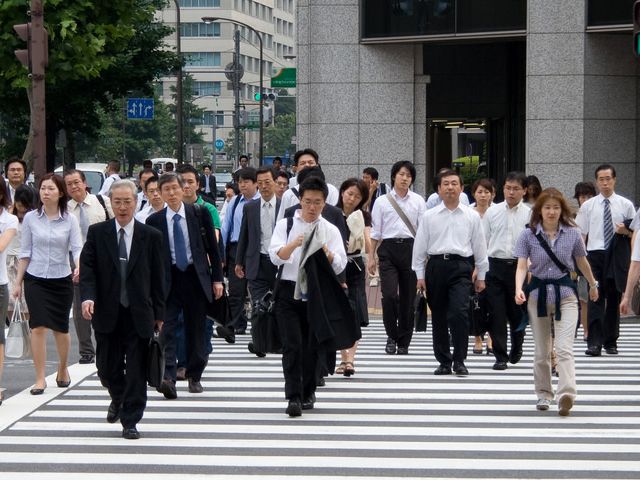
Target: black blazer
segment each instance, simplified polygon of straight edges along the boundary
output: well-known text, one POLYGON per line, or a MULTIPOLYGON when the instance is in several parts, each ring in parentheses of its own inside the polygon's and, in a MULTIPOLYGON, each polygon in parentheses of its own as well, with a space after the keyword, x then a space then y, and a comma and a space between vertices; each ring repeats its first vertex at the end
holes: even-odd
MULTIPOLYGON (((235 264, 242 265, 245 269, 245 275, 247 279, 253 280, 257 279, 260 262, 261 218, 260 213, 262 199, 260 198, 245 203, 243 213, 240 233, 237 247, 235 264)), ((281 203, 281 199, 277 198, 276 202, 275 219, 277 217, 281 203)))
MULTIPOLYGON (((217 191, 216 180, 215 175, 211 174, 209 177, 209 186, 211 191, 210 195, 215 199, 217 191)), ((199 176, 199 189, 201 193, 205 193, 206 183, 205 179, 206 175, 203 174, 199 176)))
MULTIPOLYGON (((96 332, 108 334, 114 331, 117 325, 119 311, 120 285, 120 264, 115 220, 109 220, 89 226, 87 240, 80 256, 80 292, 82 301, 91 300, 95 302, 92 324, 96 332)), ((162 254, 163 242, 161 234, 156 230, 135 220, 127 276, 127 291, 130 303, 131 317, 138 335, 143 338, 150 338, 153 334, 155 320, 164 320, 165 312, 165 285, 161 280, 164 275, 164 266, 160 259, 162 254)))
MULTIPOLYGON (((342 210, 339 208, 326 203, 321 214, 327 221, 337 227, 343 239, 345 247, 349 237, 347 226, 342 210)), ((284 215, 285 218, 292 217, 297 209, 301 209, 301 205, 299 203, 286 209, 284 215)))
MULTIPOLYGON (((211 217, 206 209, 202 209, 200 217, 208 240, 208 251, 204 247, 199 223, 196 217, 194 205, 184 204, 193 264, 203 291, 208 301, 213 302, 213 293, 212 282, 223 282, 220 254, 218 249, 211 217)), ((164 261, 165 271, 165 284, 167 296, 171 289, 172 278, 171 269, 172 264, 166 216, 167 206, 165 208, 151 215, 146 221, 147 225, 154 227, 161 232, 164 240, 164 251, 161 257, 164 261)))

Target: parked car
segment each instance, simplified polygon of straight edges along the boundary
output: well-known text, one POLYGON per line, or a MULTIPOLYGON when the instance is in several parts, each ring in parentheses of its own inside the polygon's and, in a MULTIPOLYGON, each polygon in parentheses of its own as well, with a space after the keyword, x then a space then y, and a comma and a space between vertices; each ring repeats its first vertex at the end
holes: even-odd
POLYGON ((232 182, 232 173, 228 172, 215 172, 216 182, 216 195, 218 199, 222 199, 224 202, 225 194, 225 188, 226 184, 232 182))
MULTIPOLYGON (((103 163, 76 163, 76 169, 81 171, 85 174, 87 186, 89 187, 91 193, 96 194, 99 192, 106 178, 105 174, 106 170, 107 164, 103 163)), ((54 173, 62 175, 63 173, 63 167, 59 166, 54 171, 54 173)))

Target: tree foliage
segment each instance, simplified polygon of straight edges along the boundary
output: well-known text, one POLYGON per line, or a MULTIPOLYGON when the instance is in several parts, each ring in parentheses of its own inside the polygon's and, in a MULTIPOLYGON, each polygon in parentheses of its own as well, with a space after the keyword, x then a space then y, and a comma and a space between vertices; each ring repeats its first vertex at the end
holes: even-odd
POLYGON ((275 120, 275 124, 264 129, 265 155, 276 155, 283 156, 286 149, 291 151, 293 147, 291 143, 291 139, 296 133, 296 119, 295 114, 290 113, 282 115, 276 115, 275 120))

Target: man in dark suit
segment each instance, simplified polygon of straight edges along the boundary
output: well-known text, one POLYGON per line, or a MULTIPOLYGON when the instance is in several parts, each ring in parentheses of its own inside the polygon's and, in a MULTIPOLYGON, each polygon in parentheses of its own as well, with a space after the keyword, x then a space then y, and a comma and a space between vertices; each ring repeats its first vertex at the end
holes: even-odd
POLYGON ((200 194, 204 199, 206 201, 215 205, 216 199, 216 177, 212 173, 210 165, 207 164, 203 166, 203 174, 199 178, 199 186, 200 194))
MULTIPOLYGON (((235 258, 235 273, 237 277, 247 279, 251 299, 254 304, 262 299, 273 287, 277 271, 269 257, 268 251, 275 222, 282 201, 275 195, 277 172, 273 167, 264 166, 257 170, 257 185, 261 197, 245 204, 235 258)), ((253 343, 249 343, 248 347, 250 352, 260 357, 264 356, 264 352, 258 352, 253 349, 253 343)))
POLYGON ((175 336, 179 313, 183 311, 187 360, 186 373, 189 393, 202 393, 201 377, 208 360, 205 342, 207 304, 222 297, 223 290, 221 262, 211 217, 206 211, 196 212, 197 206, 183 203, 184 183, 179 174, 170 171, 159 178, 158 185, 167 207, 149 217, 146 224, 161 231, 164 241, 163 253, 157 259, 165 264, 164 282, 168 293, 166 318, 162 334, 165 347, 166 362, 164 379, 158 390, 168 399, 178 398, 175 386, 176 376, 176 345, 175 336))
POLYGON ((147 393, 147 357, 149 340, 155 330, 161 330, 165 313, 165 291, 163 282, 159 281, 164 275, 163 263, 159 259, 162 253, 162 236, 158 231, 133 219, 136 206, 136 185, 128 180, 118 180, 111 186, 110 195, 115 219, 94 224, 89 227, 86 241, 80 258, 81 272, 80 286, 83 318, 92 321, 97 343, 97 369, 102 384, 107 387, 112 400, 108 410, 107 421, 114 424, 120 418, 123 429, 122 436, 127 439, 138 439, 139 435, 136 426, 142 417, 146 405, 147 393))

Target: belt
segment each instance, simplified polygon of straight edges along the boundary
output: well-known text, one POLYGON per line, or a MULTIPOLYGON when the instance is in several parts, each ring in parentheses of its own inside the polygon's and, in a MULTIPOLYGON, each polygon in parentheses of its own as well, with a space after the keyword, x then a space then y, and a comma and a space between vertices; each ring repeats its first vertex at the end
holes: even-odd
POLYGON ((492 263, 497 263, 507 265, 516 265, 518 260, 514 258, 510 259, 505 259, 493 257, 489 257, 489 262, 492 263))
POLYGON ((446 254, 429 255, 429 260, 446 260, 444 261, 456 260, 470 262, 473 260, 473 256, 467 257, 462 256, 457 254, 453 254, 445 253, 446 254))
POLYGON ((395 243, 397 244, 408 243, 412 243, 414 242, 414 238, 393 238, 383 239, 383 242, 395 243))
POLYGON ((260 257, 270 259, 270 255, 268 254, 260 253, 260 257))

